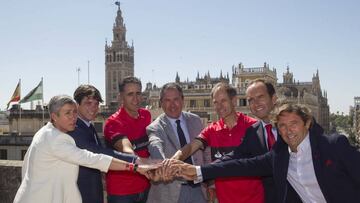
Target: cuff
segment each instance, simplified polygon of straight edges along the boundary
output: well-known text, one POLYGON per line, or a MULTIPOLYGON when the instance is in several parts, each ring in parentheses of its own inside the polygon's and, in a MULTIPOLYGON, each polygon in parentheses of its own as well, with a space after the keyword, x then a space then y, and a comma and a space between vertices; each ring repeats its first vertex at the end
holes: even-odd
POLYGON ((106 155, 102 155, 104 156, 100 159, 101 165, 102 166, 98 169, 101 171, 107 173, 109 169, 113 159, 113 157, 106 155))
POLYGON ((201 169, 201 167, 199 166, 195 166, 196 170, 196 176, 197 176, 195 180, 194 179, 194 184, 196 184, 202 182, 203 180, 201 169))
POLYGON ((132 162, 130 163, 136 164, 136 160, 137 161, 139 157, 135 155, 133 158, 132 162))

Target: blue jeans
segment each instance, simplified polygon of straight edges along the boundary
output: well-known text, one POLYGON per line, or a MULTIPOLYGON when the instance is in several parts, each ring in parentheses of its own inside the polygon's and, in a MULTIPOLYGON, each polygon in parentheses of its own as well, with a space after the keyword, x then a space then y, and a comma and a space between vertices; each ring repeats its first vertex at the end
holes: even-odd
POLYGON ((140 193, 127 195, 108 195, 107 197, 108 203, 145 203, 147 199, 149 191, 149 189, 146 190, 140 193))

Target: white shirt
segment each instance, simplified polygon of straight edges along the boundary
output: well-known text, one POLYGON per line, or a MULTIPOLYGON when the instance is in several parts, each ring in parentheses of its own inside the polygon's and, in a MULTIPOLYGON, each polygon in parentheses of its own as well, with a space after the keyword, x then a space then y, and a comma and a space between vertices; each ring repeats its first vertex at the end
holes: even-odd
MULTIPOLYGON (((176 119, 168 117, 169 116, 166 116, 167 118, 170 122, 172 126, 173 130, 177 136, 176 137, 180 144, 180 142, 179 137, 177 131, 177 125, 176 121, 179 120, 180 120, 180 124, 182 131, 183 129, 184 134, 187 144, 191 143, 190 142, 190 136, 188 132, 188 128, 187 127, 186 122, 183 117, 183 114, 181 113, 180 117, 176 119)), ((191 156, 192 163, 195 163, 193 157, 191 156)))
POLYGON ((168 117, 169 116, 166 116, 170 122, 172 126, 173 130, 177 136, 176 137, 178 140, 180 144, 180 142, 177 131, 177 125, 176 121, 179 120, 180 120, 180 125, 184 133, 185 137, 187 143, 190 143, 190 137, 189 135, 187 126, 182 114, 181 114, 179 118, 176 119, 168 117))
POLYGON ((304 140, 300 144, 297 149, 297 153, 293 152, 289 149, 290 156, 288 170, 287 179, 292 186, 299 195, 303 202, 308 203, 314 203, 312 202, 321 203, 327 203, 320 188, 316 178, 313 164, 311 147, 310 144, 309 134, 307 134, 304 140))

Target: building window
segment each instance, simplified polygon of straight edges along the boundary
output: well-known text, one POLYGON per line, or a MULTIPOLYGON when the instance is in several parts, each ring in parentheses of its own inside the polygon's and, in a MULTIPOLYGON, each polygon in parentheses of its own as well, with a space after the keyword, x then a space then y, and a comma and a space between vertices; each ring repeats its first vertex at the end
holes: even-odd
POLYGON ((210 107, 210 99, 205 99, 204 102, 204 107, 210 107))
POLYGON ((21 160, 24 160, 25 155, 27 151, 28 150, 21 150, 21 160))
POLYGON ((196 107, 196 100, 190 100, 190 107, 196 107))
POLYGON ((246 99, 239 99, 239 106, 246 106, 247 104, 247 103, 246 99))
POLYGON ((7 160, 7 150, 5 149, 0 149, 0 159, 7 160))

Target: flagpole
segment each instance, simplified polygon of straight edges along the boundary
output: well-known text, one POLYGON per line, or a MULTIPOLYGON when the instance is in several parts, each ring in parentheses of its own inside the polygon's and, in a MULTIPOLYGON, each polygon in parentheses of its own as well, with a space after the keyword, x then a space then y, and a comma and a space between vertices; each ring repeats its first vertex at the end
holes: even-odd
POLYGON ((90 61, 88 59, 88 84, 90 84, 90 70, 89 65, 90 67, 90 61))
POLYGON ((42 87, 42 126, 41 124, 40 129, 43 125, 44 127, 44 98, 43 85, 44 87, 43 80, 43 76, 41 79, 42 85, 41 89, 42 87))
MULTIPOLYGON (((19 115, 18 130, 18 135, 21 135, 21 104, 22 103, 18 102, 19 108, 19 115)), ((21 79, 19 79, 20 89, 19 87, 20 91, 20 96, 21 94, 21 79)))

